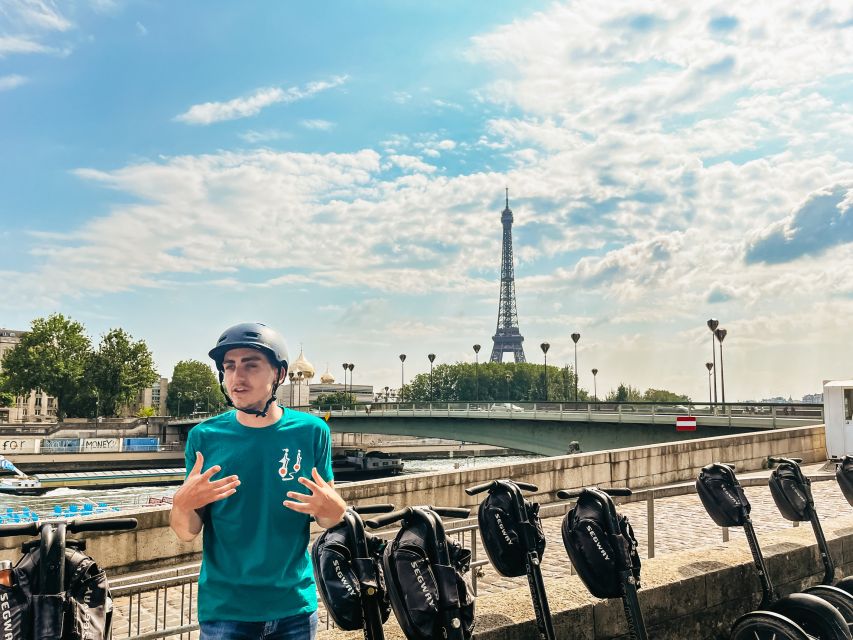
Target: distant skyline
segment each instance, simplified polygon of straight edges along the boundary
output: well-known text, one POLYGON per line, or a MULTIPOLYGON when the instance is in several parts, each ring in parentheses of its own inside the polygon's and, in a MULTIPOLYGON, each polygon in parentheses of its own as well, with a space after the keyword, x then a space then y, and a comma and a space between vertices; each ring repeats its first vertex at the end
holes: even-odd
POLYGON ((549 365, 572 364, 572 331, 579 331, 580 386, 592 389, 591 368, 597 367, 599 396, 623 383, 706 397, 711 335, 704 322, 715 316, 729 332, 724 345, 726 398, 733 401, 820 393, 822 379, 853 377, 849 323, 853 310, 853 6, 840 0, 811 5, 646 2, 323 3, 121 0, 4 0, 0 5, 0 274, 4 283, 0 326, 25 330, 33 318, 59 311, 84 323, 94 339, 116 325, 147 341, 163 376, 181 359, 203 359, 224 326, 256 319, 281 329, 295 359, 301 345, 319 373, 353 361, 355 384, 400 385, 399 353, 406 353, 406 379, 436 363, 474 360, 473 343, 487 360, 497 319, 504 187, 513 210, 519 323, 528 362, 541 362, 540 342, 550 342, 549 365))

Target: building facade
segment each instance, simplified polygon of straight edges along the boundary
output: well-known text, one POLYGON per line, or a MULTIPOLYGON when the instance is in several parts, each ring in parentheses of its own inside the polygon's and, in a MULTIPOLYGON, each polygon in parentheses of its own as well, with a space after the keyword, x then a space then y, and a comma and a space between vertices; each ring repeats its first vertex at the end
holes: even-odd
MULTIPOLYGON (((0 408, 0 423, 9 423, 55 421, 56 417, 57 404, 55 398, 39 390, 33 390, 27 395, 16 397, 14 403, 9 407, 0 408)), ((0 328, 0 370, 2 370, 2 361, 8 351, 20 343, 22 336, 27 332, 0 328)))

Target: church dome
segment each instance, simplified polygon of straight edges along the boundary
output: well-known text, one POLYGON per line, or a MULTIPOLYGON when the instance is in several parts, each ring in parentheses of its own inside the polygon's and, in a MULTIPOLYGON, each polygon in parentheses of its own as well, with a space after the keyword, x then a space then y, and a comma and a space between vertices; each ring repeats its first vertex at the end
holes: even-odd
POLYGON ((315 374, 315 370, 312 364, 306 360, 301 349, 300 353, 296 360, 291 365, 290 370, 295 374, 302 370, 303 375, 303 379, 308 380, 312 379, 315 374))
POLYGON ((334 384, 335 380, 334 376, 330 372, 327 364, 326 371, 322 374, 320 379, 323 384, 334 384))

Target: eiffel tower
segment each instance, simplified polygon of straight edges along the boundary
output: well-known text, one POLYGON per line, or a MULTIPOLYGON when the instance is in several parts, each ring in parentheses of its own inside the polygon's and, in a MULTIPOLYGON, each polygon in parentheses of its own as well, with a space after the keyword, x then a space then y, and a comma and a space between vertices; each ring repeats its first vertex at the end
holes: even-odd
POLYGON ((499 307, 496 332, 493 338, 493 346, 490 362, 501 362, 504 353, 513 353, 516 364, 526 362, 522 344, 524 340, 518 327, 518 321, 515 292, 512 239, 512 233, 513 213, 508 206, 508 187, 506 193, 506 207, 503 211, 501 217, 503 230, 501 275, 499 307))

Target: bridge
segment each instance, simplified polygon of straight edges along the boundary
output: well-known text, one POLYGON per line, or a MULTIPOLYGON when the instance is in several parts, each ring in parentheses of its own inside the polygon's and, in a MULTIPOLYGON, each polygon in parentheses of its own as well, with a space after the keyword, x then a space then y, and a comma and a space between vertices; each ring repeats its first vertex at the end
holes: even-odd
MULTIPOLYGON (((823 424, 823 406, 811 404, 757 404, 751 403, 709 404, 653 403, 513 403, 433 402, 429 403, 379 403, 356 405, 351 407, 297 408, 327 418, 333 431, 450 439, 509 448, 544 455, 561 455, 578 449, 587 452, 781 428, 823 424), (676 430, 676 419, 679 415, 696 417, 696 429, 688 431, 676 430)), ((170 421, 170 425, 193 426, 199 422, 199 416, 187 419, 170 421)))

